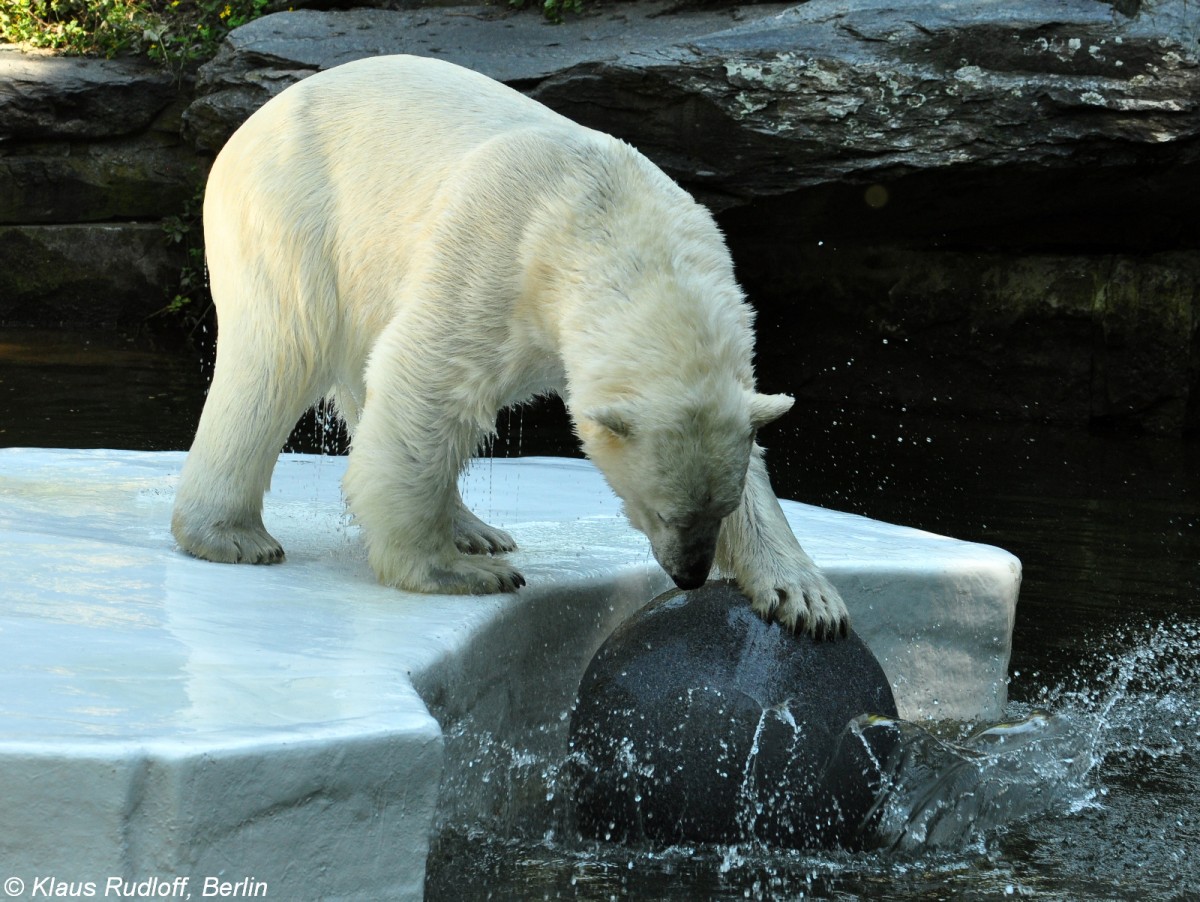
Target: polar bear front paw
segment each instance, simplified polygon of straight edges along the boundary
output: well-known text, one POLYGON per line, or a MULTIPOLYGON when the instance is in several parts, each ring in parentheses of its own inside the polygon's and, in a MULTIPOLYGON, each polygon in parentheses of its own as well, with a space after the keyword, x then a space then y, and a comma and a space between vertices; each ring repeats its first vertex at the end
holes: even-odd
POLYGON ((784 628, 794 632, 803 632, 819 640, 847 637, 849 630, 849 614, 840 593, 819 571, 801 565, 785 575, 777 574, 777 579, 757 580, 751 585, 742 587, 751 600, 753 610, 765 619, 777 621, 784 628))
POLYGON ((421 591, 439 594, 474 594, 478 595, 514 592, 525 584, 525 579, 518 571, 503 560, 476 556, 469 557, 465 556, 446 565, 430 567, 426 573, 425 586, 421 591))
POLYGON ((491 526, 480 519, 464 506, 460 505, 455 516, 453 527, 455 544, 458 550, 466 554, 500 554, 516 550, 517 546, 511 535, 503 530, 491 526))
POLYGON ((278 541, 267 532, 261 521, 232 524, 222 522, 195 527, 178 515, 172 519, 172 532, 182 549, 193 556, 206 560, 221 563, 273 564, 284 560, 284 550, 278 541))
POLYGON ((429 594, 468 594, 479 595, 514 592, 526 583, 524 577, 504 559, 478 555, 452 554, 438 555, 432 558, 413 558, 406 555, 381 560, 373 554, 369 555, 372 566, 382 583, 404 590, 429 594))

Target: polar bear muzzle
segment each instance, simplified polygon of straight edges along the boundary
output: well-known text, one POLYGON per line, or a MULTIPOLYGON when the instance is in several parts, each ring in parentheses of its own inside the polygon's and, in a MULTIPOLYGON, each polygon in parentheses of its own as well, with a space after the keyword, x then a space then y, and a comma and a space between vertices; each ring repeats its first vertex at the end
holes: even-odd
POLYGON ((670 573, 671 577, 678 588, 686 590, 696 589, 705 584, 711 571, 713 559, 710 555, 708 562, 682 573, 670 573))
POLYGON ((649 536, 655 558, 680 589, 696 589, 706 582, 713 567, 722 518, 706 518, 682 527, 660 523, 660 528, 652 530, 649 536))

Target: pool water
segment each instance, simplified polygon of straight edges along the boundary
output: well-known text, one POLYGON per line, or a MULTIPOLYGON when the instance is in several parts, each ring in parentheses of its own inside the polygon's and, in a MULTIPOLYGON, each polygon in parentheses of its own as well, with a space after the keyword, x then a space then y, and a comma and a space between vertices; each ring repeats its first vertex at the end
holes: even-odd
MULTIPOLYGON (((1013 896, 1083 900, 1200 900, 1200 615, 1200 474, 1195 443, 1176 439, 1091 434, 1034 425, 836 409, 795 411, 763 438, 779 495, 1003 547, 1023 559, 1024 578, 1014 634, 1008 718, 1012 725, 970 724, 907 729, 881 850, 854 854, 810 854, 751 848, 628 849, 579 841, 570 829, 570 811, 539 812, 528 803, 487 824, 449 823, 431 858, 430 899, 991 899, 1013 896)), ((458 753, 483 759, 525 799, 540 787, 569 796, 561 761, 517 749, 475 749, 473 736, 458 753)))
MULTIPOLYGON (((492 744, 482 735, 451 736, 451 747, 512 786, 512 804, 485 820, 449 819, 431 855, 427 888, 429 899, 991 899, 1014 895, 1061 899, 1200 900, 1200 577, 1200 445, 1175 438, 1092 434, 1031 424, 836 408, 797 409, 762 435, 778 495, 1003 547, 1023 560, 1024 580, 1014 633, 1008 726, 981 724, 908 729, 882 850, 852 854, 799 852, 737 847, 633 849, 581 841, 570 831, 569 784, 562 759, 541 752, 492 744)), ((0 446, 107 447, 154 450, 187 448, 200 410, 209 369, 185 349, 157 346, 146 337, 0 329, 0 446)), ((549 401, 501 415, 493 455, 574 453, 562 405, 549 401)), ((323 415, 309 416, 290 440, 293 450, 339 450, 346 442, 323 415)))

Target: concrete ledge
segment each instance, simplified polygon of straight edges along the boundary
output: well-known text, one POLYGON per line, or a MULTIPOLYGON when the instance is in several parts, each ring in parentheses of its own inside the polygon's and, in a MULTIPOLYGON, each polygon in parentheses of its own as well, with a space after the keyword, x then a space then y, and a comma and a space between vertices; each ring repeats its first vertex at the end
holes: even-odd
MULTIPOLYGON (((0 857, 29 888, 38 877, 89 882, 190 878, 193 892, 207 879, 265 881, 271 898, 421 898, 427 851, 446 762, 444 729, 467 719, 505 733, 528 732, 563 722, 589 656, 619 621, 668 586, 642 538, 625 524, 616 501, 590 463, 555 459, 482 461, 464 478, 463 497, 481 517, 513 531, 529 586, 516 597, 434 598, 399 593, 376 585, 339 497, 345 459, 283 456, 266 507, 266 524, 285 545, 289 560, 277 567, 230 567, 193 560, 175 550, 167 526, 181 454, 8 449, 0 452, 0 796, 7 802, 0 857)), ((846 594, 858 630, 883 662, 905 717, 994 718, 1002 707, 1020 564, 1006 552, 787 502, 793 528, 846 594)))

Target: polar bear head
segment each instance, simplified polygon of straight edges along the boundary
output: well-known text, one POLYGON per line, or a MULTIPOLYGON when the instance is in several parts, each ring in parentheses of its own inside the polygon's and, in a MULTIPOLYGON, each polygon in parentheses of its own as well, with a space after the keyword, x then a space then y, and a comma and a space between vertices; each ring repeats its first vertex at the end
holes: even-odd
POLYGON ((791 407, 794 399, 786 395, 763 395, 736 385, 713 391, 693 391, 666 409, 640 398, 588 409, 575 419, 584 452, 598 467, 624 504, 625 513, 633 526, 648 536, 657 561, 681 589, 697 588, 706 581, 712 568, 722 521, 740 505, 757 429, 777 419, 791 407))

